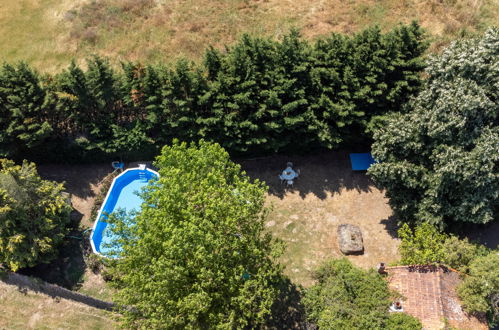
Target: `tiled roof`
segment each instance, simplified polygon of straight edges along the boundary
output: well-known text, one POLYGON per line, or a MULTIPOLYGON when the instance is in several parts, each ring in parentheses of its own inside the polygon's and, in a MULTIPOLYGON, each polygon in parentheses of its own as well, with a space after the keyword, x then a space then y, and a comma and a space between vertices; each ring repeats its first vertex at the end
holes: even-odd
POLYGON ((443 329, 446 325, 460 329, 474 329, 472 330, 488 329, 484 317, 479 318, 469 315, 462 309, 456 290, 457 286, 461 281, 459 273, 444 267, 430 266, 399 266, 395 267, 387 267, 388 279, 390 288, 396 290, 403 296, 402 301, 402 305, 405 312, 417 318, 422 322, 424 329, 443 329))

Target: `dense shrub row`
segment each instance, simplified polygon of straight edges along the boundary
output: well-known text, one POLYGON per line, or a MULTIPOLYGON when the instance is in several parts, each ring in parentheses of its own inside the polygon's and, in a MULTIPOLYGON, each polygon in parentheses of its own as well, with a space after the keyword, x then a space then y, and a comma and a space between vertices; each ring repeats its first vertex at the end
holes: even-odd
POLYGON ((182 60, 168 66, 124 63, 121 70, 114 70, 105 59, 94 57, 88 61, 85 70, 74 63, 57 75, 42 75, 23 63, 14 65, 4 64, 0 71, 0 155, 15 158, 22 156, 41 161, 93 159, 120 155, 126 158, 144 157, 157 151, 158 147, 170 143, 174 137, 186 141, 203 139, 217 142, 233 154, 266 153, 291 149, 296 150, 320 147, 332 148, 353 138, 365 138, 380 116, 398 109, 421 85, 420 72, 423 67, 422 55, 427 46, 419 26, 415 22, 384 34, 377 28, 371 28, 352 36, 335 34, 313 42, 303 41, 295 31, 279 40, 245 36, 237 43, 224 51, 208 48, 202 63, 197 64, 182 60))

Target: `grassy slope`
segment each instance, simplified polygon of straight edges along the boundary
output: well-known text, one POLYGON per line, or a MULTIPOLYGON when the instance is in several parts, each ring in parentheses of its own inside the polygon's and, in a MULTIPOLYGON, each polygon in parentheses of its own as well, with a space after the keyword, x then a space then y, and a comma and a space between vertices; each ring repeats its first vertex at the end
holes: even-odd
POLYGON ((499 0, 181 0, 2 0, 0 6, 0 58, 7 61, 25 59, 45 71, 53 71, 67 64, 71 57, 81 59, 93 53, 111 56, 118 60, 138 60, 150 62, 184 56, 197 60, 209 43, 219 47, 231 43, 244 32, 278 37, 293 27, 299 28, 305 37, 312 38, 334 31, 348 33, 356 31, 372 24, 379 24, 384 30, 402 22, 408 22, 416 18, 432 34, 434 51, 452 39, 466 34, 482 31, 489 25, 498 24, 499 0))
POLYGON ((23 293, 18 290, 16 286, 8 285, 0 281, 0 329, 88 329, 113 329, 117 328, 109 313, 81 304, 62 299, 58 302, 47 295, 31 292, 23 293))

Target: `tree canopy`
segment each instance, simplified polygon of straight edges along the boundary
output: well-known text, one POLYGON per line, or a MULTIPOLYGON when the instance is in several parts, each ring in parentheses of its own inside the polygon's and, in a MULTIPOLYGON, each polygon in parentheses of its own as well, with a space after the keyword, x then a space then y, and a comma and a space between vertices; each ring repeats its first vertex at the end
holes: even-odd
POLYGON ((401 221, 426 222, 443 227, 450 222, 459 223, 468 222, 484 224, 496 220, 499 202, 499 62, 499 29, 491 28, 480 38, 455 42, 440 55, 432 57, 428 62, 428 81, 420 94, 408 103, 404 114, 392 115, 383 128, 377 130, 374 135, 373 155, 378 162, 367 171, 379 186, 386 189, 392 208, 401 221))
POLYGON ((0 263, 14 271, 20 268, 34 266, 39 263, 51 261, 57 254, 57 245, 62 241, 68 229, 70 207, 62 195, 63 185, 40 178, 33 163, 25 162, 20 166, 7 159, 0 159, 0 263))
POLYGON ((464 307, 468 312, 475 313, 487 313, 490 320, 497 322, 499 319, 499 251, 495 250, 487 255, 476 258, 471 262, 469 274, 458 288, 458 293, 463 302, 464 307))
POLYGON ((278 293, 276 285, 280 280, 280 267, 273 262, 281 247, 273 243, 270 234, 264 232, 264 217, 266 213, 264 206, 265 185, 258 181, 251 182, 239 166, 231 161, 227 152, 217 144, 212 144, 202 140, 198 143, 175 143, 171 146, 165 146, 155 162, 161 176, 143 194, 145 202, 140 213, 131 217, 116 216, 110 223, 120 238, 115 242, 120 258, 116 260, 112 270, 119 288, 117 301, 132 308, 124 310, 126 326, 149 328, 252 328, 264 322, 278 293))
POLYGON ((365 271, 353 266, 349 260, 345 258, 325 262, 317 271, 315 276, 318 283, 307 291, 303 300, 310 320, 317 324, 320 329, 422 329, 421 323, 409 315, 399 316, 391 316, 388 311, 390 304, 390 293, 387 283, 383 277, 373 270, 365 271))

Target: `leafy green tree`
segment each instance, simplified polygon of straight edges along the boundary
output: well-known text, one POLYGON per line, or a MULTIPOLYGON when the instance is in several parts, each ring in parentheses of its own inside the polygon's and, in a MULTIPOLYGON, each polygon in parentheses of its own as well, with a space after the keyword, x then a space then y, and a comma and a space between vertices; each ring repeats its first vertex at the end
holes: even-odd
POLYGON ((64 185, 41 179, 37 173, 34 163, 23 162, 22 166, 16 165, 12 161, 5 159, 0 159, 0 263, 14 271, 20 268, 34 266, 39 263, 51 261, 57 254, 57 245, 61 243, 67 231, 70 208, 61 194, 64 185))
POLYGON ((448 236, 444 233, 440 233, 436 227, 428 223, 424 223, 411 230, 407 224, 404 224, 398 231, 398 237, 402 240, 399 249, 401 256, 401 263, 407 265, 423 265, 442 262, 442 264, 446 254, 446 250, 444 248, 444 243, 448 236))
POLYGON ((467 276, 458 288, 459 297, 462 299, 465 310, 472 313, 487 313, 492 321, 499 321, 499 251, 495 250, 487 255, 476 258, 470 265, 470 276, 467 276))
POLYGON ((421 329, 419 322, 408 315, 404 317, 389 317, 390 293, 387 283, 375 270, 365 271, 355 267, 347 258, 330 260, 323 264, 314 275, 318 283, 308 290, 303 299, 309 319, 318 325, 319 329, 421 329))
POLYGON ((131 217, 118 216, 111 220, 110 225, 119 237, 113 246, 120 258, 116 260, 113 270, 119 288, 117 302, 132 307, 123 311, 126 326, 146 328, 239 328, 256 327, 264 322, 277 296, 281 270, 273 261, 281 248, 273 243, 270 235, 264 231, 264 203, 265 185, 258 181, 252 182, 219 145, 201 141, 190 144, 177 142, 170 146, 165 146, 154 164, 159 168, 160 177, 143 194, 145 201, 139 214, 131 217))
POLYGON ((45 141, 52 131, 51 125, 46 121, 47 117, 46 92, 41 85, 40 78, 36 71, 30 69, 26 63, 22 62, 15 66, 4 64, 0 69, 0 156, 17 157, 23 153, 32 150, 37 147, 45 141))
POLYGON ((444 265, 455 269, 465 274, 469 273, 470 264, 477 258, 487 255, 490 251, 486 247, 480 244, 471 242, 466 238, 461 239, 454 235, 450 235, 441 232, 434 226, 427 223, 423 223, 412 230, 406 223, 398 230, 398 235, 401 240, 399 248, 401 256, 401 263, 407 265, 422 265, 440 263, 444 265))
POLYGON ((427 222, 442 227, 451 222, 487 223, 496 219, 499 202, 499 116, 498 90, 499 83, 498 58, 499 46, 499 30, 494 28, 487 31, 482 38, 456 42, 438 56, 431 58, 427 71, 429 78, 424 90, 408 104, 405 114, 393 115, 383 128, 377 130, 374 136, 373 155, 379 162, 371 167, 368 172, 380 187, 385 188, 395 213, 402 221, 427 222))

